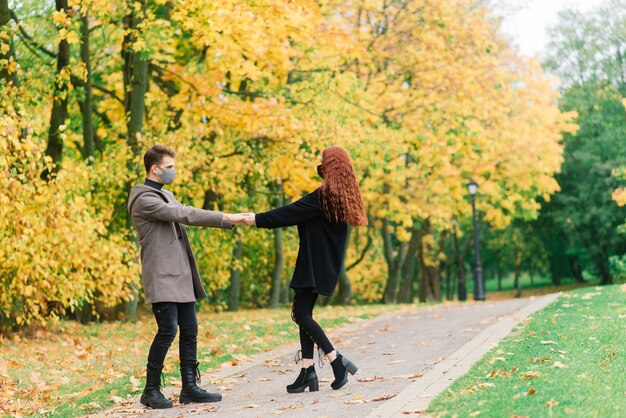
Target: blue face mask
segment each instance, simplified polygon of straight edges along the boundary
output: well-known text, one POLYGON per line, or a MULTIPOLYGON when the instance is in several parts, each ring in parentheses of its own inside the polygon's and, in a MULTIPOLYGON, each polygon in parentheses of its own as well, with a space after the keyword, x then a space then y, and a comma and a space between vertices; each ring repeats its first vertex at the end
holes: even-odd
POLYGON ((158 167, 162 172, 159 176, 159 177, 164 184, 170 184, 173 182, 175 175, 175 171, 174 169, 170 169, 158 167))

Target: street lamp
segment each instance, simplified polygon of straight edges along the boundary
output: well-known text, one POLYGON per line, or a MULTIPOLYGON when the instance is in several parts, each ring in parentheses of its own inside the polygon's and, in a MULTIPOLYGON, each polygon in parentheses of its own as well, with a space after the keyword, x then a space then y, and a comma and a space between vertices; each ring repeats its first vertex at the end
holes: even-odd
POLYGON ((483 281, 478 236, 477 221, 477 217, 475 205, 475 198, 478 188, 478 184, 471 178, 468 186, 468 190, 471 198, 473 221, 473 235, 474 247, 475 263, 474 286, 474 300, 485 300, 484 284, 483 281))

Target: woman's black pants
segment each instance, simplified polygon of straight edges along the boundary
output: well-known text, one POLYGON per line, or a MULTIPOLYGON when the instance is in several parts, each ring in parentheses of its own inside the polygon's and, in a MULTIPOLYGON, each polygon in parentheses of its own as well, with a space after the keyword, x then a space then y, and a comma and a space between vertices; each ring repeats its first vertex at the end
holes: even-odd
POLYGON ((158 331, 151 345, 148 358, 148 368, 159 369, 163 367, 166 355, 176 335, 178 329, 180 328, 179 349, 180 363, 181 367, 188 366, 195 366, 197 355, 197 343, 198 325, 195 308, 195 302, 185 303, 162 302, 152 304, 152 308, 158 327, 158 331))
POLYGON ((302 357, 306 359, 313 359, 314 344, 321 348, 326 355, 334 350, 333 346, 318 323, 313 318, 313 310, 319 294, 313 292, 313 289, 305 288, 299 289, 294 289, 296 293, 294 297, 292 308, 292 319, 299 326, 300 340, 302 352, 302 357))

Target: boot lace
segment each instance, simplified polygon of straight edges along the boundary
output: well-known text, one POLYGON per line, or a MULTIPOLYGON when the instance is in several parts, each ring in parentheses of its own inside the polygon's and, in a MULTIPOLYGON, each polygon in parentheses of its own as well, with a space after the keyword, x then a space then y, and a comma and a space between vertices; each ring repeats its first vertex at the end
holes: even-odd
POLYGON ((195 365, 193 368, 196 381, 197 385, 201 384, 201 375, 199 369, 199 364, 197 361, 195 365))
POLYGON ((325 364, 323 360, 323 359, 325 356, 325 354, 321 348, 322 347, 317 346, 318 356, 318 363, 321 370, 325 364))

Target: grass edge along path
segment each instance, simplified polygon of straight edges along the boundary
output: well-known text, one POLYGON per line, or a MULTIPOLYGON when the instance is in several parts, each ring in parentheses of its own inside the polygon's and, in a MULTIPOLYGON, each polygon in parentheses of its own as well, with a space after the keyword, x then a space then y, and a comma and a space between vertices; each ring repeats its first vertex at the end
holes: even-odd
MULTIPOLYGON (((25 339, 17 336, 0 340, 0 416, 80 416, 102 410, 138 397, 143 389, 146 355, 157 327, 149 314, 134 323, 99 323, 82 325, 71 321, 62 321, 55 329, 41 330, 32 338, 25 339)), ((289 307, 274 310, 264 309, 216 313, 199 311, 198 357, 205 379, 211 379, 211 373, 225 363, 236 364, 243 359, 297 341, 298 328, 292 323, 289 307)), ((402 305, 317 306, 315 316, 324 328, 331 329, 346 323, 372 318, 391 311, 403 309, 402 305)), ((164 370, 166 386, 181 384, 178 369, 178 337, 170 349, 164 370)))
POLYGON ((525 417, 563 416, 574 417, 626 417, 626 378, 626 318, 626 284, 601 287, 579 289, 564 293, 558 300, 519 324, 498 346, 491 350, 463 376, 431 402, 427 412, 440 417, 525 417))

